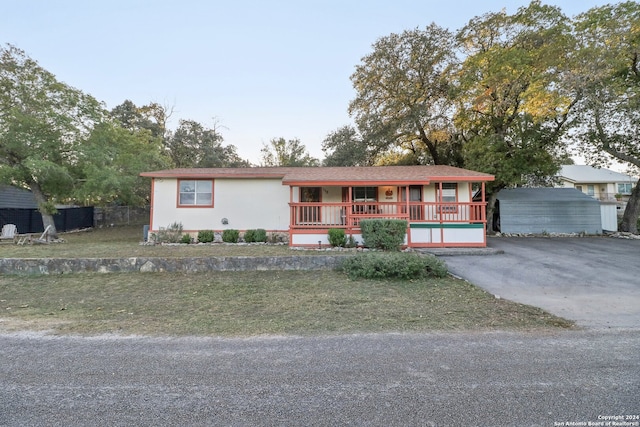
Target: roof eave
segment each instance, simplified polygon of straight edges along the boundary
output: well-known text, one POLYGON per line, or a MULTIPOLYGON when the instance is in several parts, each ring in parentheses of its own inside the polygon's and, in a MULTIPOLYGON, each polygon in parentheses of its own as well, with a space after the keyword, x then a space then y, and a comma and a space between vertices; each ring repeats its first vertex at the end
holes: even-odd
POLYGON ((283 180, 282 184, 290 186, 311 186, 309 185, 318 186, 373 186, 396 185, 425 185, 431 182, 428 180, 413 180, 411 181, 403 180, 333 180, 329 181, 325 180, 283 180))
POLYGON ((209 174, 187 173, 182 174, 162 173, 146 172, 140 174, 140 176, 153 178, 194 179, 271 179, 283 179, 285 175, 283 174, 221 174, 209 174))
POLYGON ((301 179, 293 180, 283 179, 282 185, 295 186, 307 186, 311 185, 318 186, 341 186, 390 185, 398 186, 407 185, 428 185, 433 182, 483 182, 494 181, 496 177, 490 176, 444 176, 440 177, 430 177, 422 179, 400 180, 396 179, 392 180, 382 180, 378 179, 366 180, 305 180, 301 179))

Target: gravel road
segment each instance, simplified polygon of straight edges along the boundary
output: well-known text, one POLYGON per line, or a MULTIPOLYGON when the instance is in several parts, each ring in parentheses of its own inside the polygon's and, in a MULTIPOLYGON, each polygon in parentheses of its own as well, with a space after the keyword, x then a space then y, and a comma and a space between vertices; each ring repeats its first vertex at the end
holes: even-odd
POLYGON ((0 335, 0 426, 100 425, 119 426, 210 426, 327 426, 344 425, 387 426, 552 426, 570 422, 597 422, 612 416, 640 416, 640 330, 591 330, 547 333, 512 333, 382 334, 323 337, 267 337, 244 339, 116 337, 59 337, 27 333, 0 335))

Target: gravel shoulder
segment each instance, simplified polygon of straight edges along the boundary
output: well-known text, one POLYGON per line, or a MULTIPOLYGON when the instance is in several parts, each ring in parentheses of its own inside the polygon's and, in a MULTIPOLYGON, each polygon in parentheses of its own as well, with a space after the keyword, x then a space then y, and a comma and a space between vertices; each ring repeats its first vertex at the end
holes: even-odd
POLYGON ((302 425, 425 425, 450 426, 469 425, 500 426, 511 425, 546 426, 561 422, 595 422, 602 416, 639 414, 640 360, 636 355, 640 345, 639 331, 588 331, 545 333, 378 334, 304 338, 298 337, 263 337, 247 339, 189 338, 155 338, 104 336, 85 338, 22 334, 0 335, 0 426, 89 425, 229 425, 233 426, 302 425))

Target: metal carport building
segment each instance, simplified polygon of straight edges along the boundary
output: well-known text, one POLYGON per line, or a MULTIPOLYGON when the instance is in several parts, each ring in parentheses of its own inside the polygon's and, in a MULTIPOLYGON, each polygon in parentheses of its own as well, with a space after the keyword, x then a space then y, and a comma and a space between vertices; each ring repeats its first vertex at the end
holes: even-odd
POLYGON ((501 190, 497 196, 495 221, 494 228, 502 233, 527 234, 562 233, 573 233, 602 234, 602 227, 600 202, 576 189, 568 188, 515 188, 501 190))

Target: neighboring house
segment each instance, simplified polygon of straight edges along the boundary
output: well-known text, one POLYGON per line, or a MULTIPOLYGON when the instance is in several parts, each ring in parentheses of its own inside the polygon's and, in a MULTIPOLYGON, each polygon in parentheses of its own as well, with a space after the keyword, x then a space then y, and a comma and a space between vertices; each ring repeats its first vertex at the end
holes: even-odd
POLYGON ((142 173, 143 176, 152 178, 150 232, 156 232, 177 222, 181 223, 184 231, 194 234, 201 230, 221 231, 225 229, 247 230, 261 228, 271 233, 287 233, 290 246, 315 247, 328 245, 328 229, 341 227, 361 244, 362 240, 359 224, 362 219, 379 218, 405 219, 409 225, 405 244, 410 247, 443 247, 486 246, 485 183, 494 179, 491 175, 448 166, 387 166, 383 167, 321 167, 178 169, 142 173), (480 201, 473 202, 474 193, 480 193, 480 201))
POLYGON ((591 166, 583 165, 563 165, 557 176, 559 180, 559 187, 570 188, 574 188, 598 200, 606 202, 627 202, 632 190, 638 179, 627 175, 602 168, 595 168, 591 166))
MULTIPOLYGON (((556 233, 573 233, 602 234, 603 228, 603 212, 601 208, 601 203, 577 190, 570 188, 514 188, 502 190, 498 193, 494 218, 494 228, 503 233, 533 234, 556 233)), ((615 209, 613 209, 613 224, 607 224, 605 229, 615 231, 617 227, 615 209)))
MULTIPOLYGON (((19 233, 40 233, 44 231, 41 214, 38 210, 38 205, 33 195, 30 191, 12 186, 6 185, 0 185, 0 228, 5 224, 15 224, 19 233)), ((57 231, 65 231, 89 227, 93 227, 93 207, 57 206, 58 213, 53 216, 57 231)))

